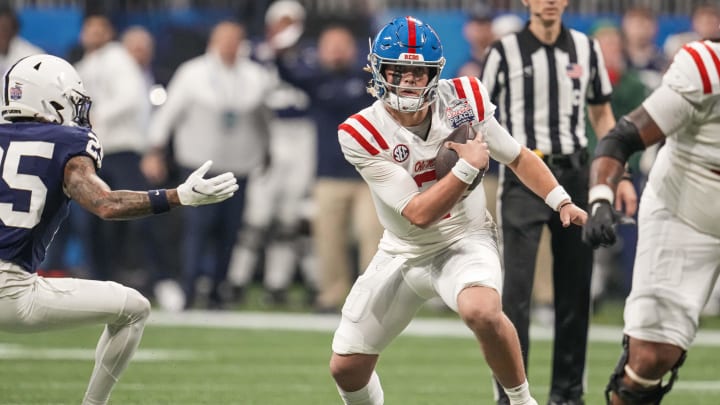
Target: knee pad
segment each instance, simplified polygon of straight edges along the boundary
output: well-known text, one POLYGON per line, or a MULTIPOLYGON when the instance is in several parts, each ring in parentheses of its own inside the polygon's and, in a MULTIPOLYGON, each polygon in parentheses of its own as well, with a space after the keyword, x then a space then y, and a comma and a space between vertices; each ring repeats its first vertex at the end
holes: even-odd
POLYGON ((629 351, 628 353, 629 337, 626 335, 623 339, 623 351, 616 367, 610 377, 609 382, 605 390, 606 404, 611 405, 611 393, 615 393, 619 397, 627 404, 646 404, 650 403, 656 405, 660 404, 663 397, 671 390, 673 385, 677 378, 678 370, 682 365, 686 357, 686 352, 683 353, 674 366, 670 370, 671 374, 667 383, 662 386, 662 379, 658 380, 656 385, 646 389, 641 389, 630 386, 623 381, 623 377, 627 374, 631 379, 641 385, 648 385, 654 382, 643 378, 634 373, 634 371, 627 366, 629 351))
POLYGON ((151 309, 151 305, 148 299, 134 289, 126 287, 127 291, 127 295, 125 307, 122 313, 131 321, 128 323, 133 323, 146 320, 149 317, 151 309))

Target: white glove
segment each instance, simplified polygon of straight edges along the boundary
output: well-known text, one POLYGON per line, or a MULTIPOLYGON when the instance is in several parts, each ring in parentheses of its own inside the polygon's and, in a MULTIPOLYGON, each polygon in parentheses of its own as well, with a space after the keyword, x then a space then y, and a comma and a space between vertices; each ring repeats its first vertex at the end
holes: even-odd
POLYGON ((203 178, 213 163, 209 160, 191 174, 184 183, 177 187, 177 192, 179 200, 182 205, 198 206, 220 202, 232 197, 238 189, 237 180, 231 172, 227 172, 212 178, 206 179, 203 178))

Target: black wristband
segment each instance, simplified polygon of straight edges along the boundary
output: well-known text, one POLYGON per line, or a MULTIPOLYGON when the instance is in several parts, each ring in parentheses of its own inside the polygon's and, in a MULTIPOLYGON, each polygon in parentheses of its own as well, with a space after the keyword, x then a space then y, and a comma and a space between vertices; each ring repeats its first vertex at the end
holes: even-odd
POLYGON ((566 202, 561 203, 557 210, 558 212, 564 207, 568 205, 569 205, 574 203, 570 200, 564 201, 566 202))
POLYGON ((147 192, 153 214, 158 214, 166 212, 170 210, 170 205, 167 196, 166 189, 159 189, 155 190, 150 190, 147 192))

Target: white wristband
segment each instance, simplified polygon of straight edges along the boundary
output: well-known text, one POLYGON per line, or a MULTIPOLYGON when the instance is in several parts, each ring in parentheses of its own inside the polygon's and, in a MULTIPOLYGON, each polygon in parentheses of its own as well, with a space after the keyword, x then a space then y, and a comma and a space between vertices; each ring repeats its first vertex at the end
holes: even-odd
POLYGON ((460 158, 453 167, 451 171, 455 176, 463 182, 469 185, 472 184, 475 179, 479 173, 479 169, 472 166, 467 161, 462 158, 460 158))
POLYGON ((612 205, 614 201, 614 194, 612 190, 608 185, 604 184, 599 184, 592 187, 589 191, 589 203, 591 204, 599 200, 606 200, 612 205))
POLYGON ((557 185, 553 190, 551 190, 545 198, 545 203, 549 206, 554 210, 557 211, 561 203, 566 200, 571 200, 571 197, 561 185, 557 185))

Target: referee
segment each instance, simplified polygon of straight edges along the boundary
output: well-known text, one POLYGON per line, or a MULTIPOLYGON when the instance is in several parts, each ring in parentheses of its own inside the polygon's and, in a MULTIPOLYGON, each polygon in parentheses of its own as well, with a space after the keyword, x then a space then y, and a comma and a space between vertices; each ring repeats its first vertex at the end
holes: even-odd
MULTIPOLYGON (((615 121, 609 102, 612 89, 597 42, 583 34, 564 26, 561 19, 568 0, 522 0, 529 12, 529 23, 519 32, 502 37, 491 46, 481 78, 498 109, 498 119, 518 141, 539 155, 546 163, 580 208, 587 209, 589 167, 588 140, 585 133, 585 106, 595 133, 604 135, 614 126, 615 121)), ((583 404, 583 385, 590 307, 590 290, 593 256, 591 248, 581 242, 581 227, 564 228, 557 214, 519 181, 512 171, 502 168, 499 194, 498 217, 503 235, 505 275, 503 291, 503 309, 518 330, 526 369, 528 365, 530 307, 536 257, 542 229, 547 224, 551 232, 555 320, 552 379, 548 404, 583 404)), ((616 200, 628 206, 637 200, 631 182, 621 182, 616 200)), ((500 388, 498 404, 510 404, 500 388)))

